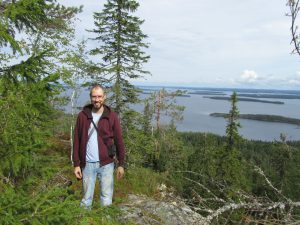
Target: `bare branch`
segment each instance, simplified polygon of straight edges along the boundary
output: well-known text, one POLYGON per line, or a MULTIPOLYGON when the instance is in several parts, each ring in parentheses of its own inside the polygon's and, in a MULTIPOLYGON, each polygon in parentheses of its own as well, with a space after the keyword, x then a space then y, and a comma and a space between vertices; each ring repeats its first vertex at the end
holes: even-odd
POLYGON ((262 169, 257 166, 253 166, 255 167, 255 171, 261 175, 265 180, 269 186, 270 187, 278 194, 282 197, 289 202, 293 202, 290 199, 283 195, 281 191, 274 187, 272 183, 270 181, 266 176, 262 170, 262 169))
POLYGON ((294 51, 293 49, 292 53, 297 53, 300 57, 300 44, 299 35, 297 34, 298 30, 298 26, 296 24, 296 20, 298 15, 299 9, 299 0, 288 0, 287 2, 287 6, 288 4, 290 10, 290 14, 287 14, 287 16, 290 16, 292 21, 290 22, 292 22, 290 30, 291 30, 292 36, 291 45, 293 42, 294 46, 294 51))
MULTIPOLYGON (((193 195, 195 195, 197 204, 191 207, 197 212, 206 214, 205 220, 204 224, 221 223, 221 219, 223 224, 227 223, 230 219, 232 213, 239 210, 243 210, 246 216, 241 218, 243 223, 247 221, 247 224, 251 223, 256 224, 296 224, 296 221, 299 220, 295 211, 295 208, 300 208, 300 202, 294 202, 289 198, 282 194, 282 192, 276 188, 264 173, 262 169, 257 166, 254 166, 254 171, 258 173, 264 179, 266 183, 275 193, 281 200, 277 201, 273 201, 267 197, 260 197, 251 195, 251 194, 236 190, 234 200, 231 198, 226 199, 228 196, 220 198, 219 195, 222 196, 224 187, 217 186, 217 189, 214 189, 215 194, 211 190, 211 186, 209 188, 200 182, 186 177, 184 179, 197 185, 211 197, 206 197, 202 196, 193 189, 193 195)), ((194 174, 203 177, 205 176, 191 171, 177 171, 175 172, 194 174)), ((215 182, 210 182, 216 186, 215 182)))

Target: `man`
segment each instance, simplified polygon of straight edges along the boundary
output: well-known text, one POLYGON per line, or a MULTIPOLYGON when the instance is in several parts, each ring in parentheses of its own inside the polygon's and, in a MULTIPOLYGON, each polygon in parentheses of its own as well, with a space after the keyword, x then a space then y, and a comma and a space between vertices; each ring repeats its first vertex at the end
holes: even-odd
POLYGON ((111 110, 108 106, 104 104, 106 97, 105 91, 103 87, 99 85, 96 85, 91 89, 90 94, 91 104, 87 105, 83 109, 78 115, 74 133, 73 156, 74 172, 76 177, 83 180, 83 197, 80 205, 86 208, 91 208, 93 198, 96 179, 98 176, 101 191, 100 200, 101 205, 106 206, 112 204, 113 188, 113 182, 114 162, 117 161, 117 179, 121 179, 124 175, 124 162, 125 152, 120 123, 117 114, 111 110), (116 145, 116 157, 109 156, 109 149, 112 149, 112 145, 116 145))

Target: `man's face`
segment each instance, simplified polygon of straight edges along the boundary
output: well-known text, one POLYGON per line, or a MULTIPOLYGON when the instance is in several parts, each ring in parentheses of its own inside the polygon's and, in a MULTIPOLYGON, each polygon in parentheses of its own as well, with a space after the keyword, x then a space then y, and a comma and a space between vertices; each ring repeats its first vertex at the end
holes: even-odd
POLYGON ((90 98, 91 96, 91 103, 92 103, 94 108, 96 109, 100 109, 104 103, 104 102, 106 98, 106 96, 104 92, 101 88, 96 88, 92 90, 91 94, 90 98))

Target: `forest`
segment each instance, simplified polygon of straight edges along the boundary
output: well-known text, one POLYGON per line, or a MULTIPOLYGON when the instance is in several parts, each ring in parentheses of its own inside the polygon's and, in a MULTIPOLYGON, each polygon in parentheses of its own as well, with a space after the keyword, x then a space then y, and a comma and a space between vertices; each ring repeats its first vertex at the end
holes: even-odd
POLYGON ((236 104, 239 98, 234 91, 230 98, 231 107, 227 117, 226 135, 222 137, 208 133, 180 132, 176 130, 176 122, 183 120, 184 107, 176 104, 176 96, 185 95, 181 91, 169 92, 163 89, 152 93, 143 101, 138 98, 140 90, 129 81, 150 74, 143 66, 150 59, 145 50, 150 45, 140 27, 144 21, 132 14, 140 6, 136 0, 107 0, 102 11, 93 13, 95 29, 88 31, 97 37, 79 42, 75 36, 75 25, 76 16, 85 9, 81 7, 67 7, 54 0, 5 0, 0 2, 0 153, 2 161, 0 165, 0 224, 135 224, 135 221, 125 222, 119 219, 122 213, 118 206, 127 201, 128 194, 133 193, 156 197, 157 187, 163 183, 195 211, 205 218, 205 224, 300 224, 300 141, 288 141, 282 133, 280 141, 267 142, 246 140, 239 133, 239 111, 236 104), (125 178, 115 183, 115 192, 112 206, 102 207, 95 202, 93 210, 84 210, 79 207, 81 195, 81 182, 75 179, 71 160, 72 138, 76 113, 76 98, 81 87, 88 87, 93 83, 99 83, 106 87, 110 97, 107 101, 120 116, 126 149, 125 178), (129 106, 138 103, 145 107, 142 113, 134 111, 129 106), (62 111, 61 107, 71 102, 73 111, 69 114, 62 111), (68 99, 60 94, 67 88, 72 89, 72 94, 68 99), (87 46, 87 42, 95 42, 97 47, 90 50, 87 46), (161 122, 162 115, 169 117, 169 125, 161 122), (100 61, 92 61, 93 56, 100 61))

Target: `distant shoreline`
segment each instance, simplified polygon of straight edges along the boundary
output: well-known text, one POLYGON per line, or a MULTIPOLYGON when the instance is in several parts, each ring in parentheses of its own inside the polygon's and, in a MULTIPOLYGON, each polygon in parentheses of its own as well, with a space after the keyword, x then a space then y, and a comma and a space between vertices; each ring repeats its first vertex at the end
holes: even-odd
POLYGON ((205 87, 201 86, 199 87, 195 86, 173 85, 162 84, 158 85, 138 85, 136 84, 135 86, 141 89, 146 90, 159 90, 163 88, 177 89, 192 90, 198 92, 196 91, 223 92, 232 92, 234 91, 238 93, 249 93, 253 94, 258 93, 263 93, 265 94, 270 93, 274 94, 275 93, 279 94, 296 95, 300 95, 300 90, 296 89, 274 89, 254 88, 247 88, 227 87, 229 88, 223 87, 205 87))
MULTIPOLYGON (((239 98, 238 96, 238 101, 242 101, 255 102, 267 103, 274 104, 284 104, 284 102, 280 101, 273 101, 263 100, 248 98, 239 98)), ((204 96, 202 97, 216 100, 226 100, 230 101, 230 97, 225 97, 215 96, 209 97, 211 96, 204 96)))
MULTIPOLYGON (((300 119, 293 118, 276 115, 255 114, 240 114, 239 117, 239 119, 247 119, 260 121, 269 122, 285 123, 290 124, 299 125, 300 127, 300 119)), ((220 117, 227 118, 229 114, 225 113, 211 113, 210 116, 216 117, 220 117)))

